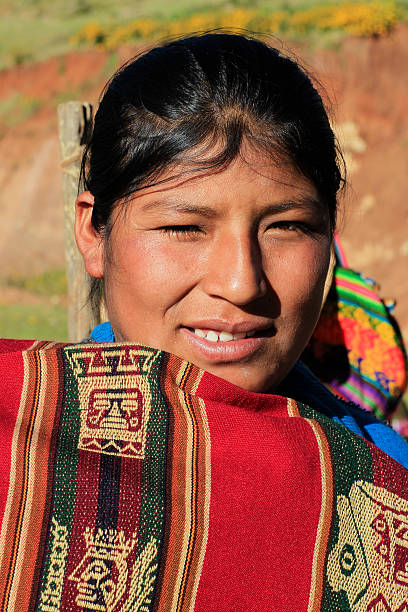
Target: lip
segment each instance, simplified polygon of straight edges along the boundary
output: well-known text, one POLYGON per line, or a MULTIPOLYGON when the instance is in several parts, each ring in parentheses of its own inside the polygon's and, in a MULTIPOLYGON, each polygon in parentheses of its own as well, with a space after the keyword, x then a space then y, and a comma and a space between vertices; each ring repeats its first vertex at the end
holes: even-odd
POLYGON ((183 325, 183 328, 188 328, 208 330, 213 330, 219 332, 228 332, 232 334, 252 332, 258 333, 262 331, 270 330, 274 326, 272 321, 265 322, 265 320, 260 321, 248 320, 233 322, 220 319, 204 319, 202 320, 196 320, 185 325, 183 325))
MULTIPOLYGON (((198 336, 192 331, 186 327, 182 327, 180 330, 183 335, 194 351, 207 360, 213 362, 233 362, 242 360, 250 357, 258 351, 265 343, 269 338, 266 336, 259 337, 254 336, 238 340, 233 340, 225 342, 212 342, 198 336)), ((229 331, 232 327, 219 329, 215 327, 210 327, 208 320, 205 327, 196 326, 195 328, 204 329, 212 329, 215 331, 229 331)), ((229 333, 240 333, 236 328, 229 333)), ((255 328, 251 327, 251 329, 245 331, 250 331, 255 328)))

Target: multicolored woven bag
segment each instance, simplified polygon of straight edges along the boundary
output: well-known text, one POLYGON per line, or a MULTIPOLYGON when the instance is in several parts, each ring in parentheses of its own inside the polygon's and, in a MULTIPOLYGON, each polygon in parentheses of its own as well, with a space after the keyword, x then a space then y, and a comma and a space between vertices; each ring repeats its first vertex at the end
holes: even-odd
POLYGON ((392 314, 392 308, 379 297, 375 282, 348 268, 345 255, 336 236, 336 263, 331 287, 315 331, 302 359, 319 378, 337 395, 375 413, 378 418, 388 420, 395 409, 407 385, 407 359, 400 330, 392 314))

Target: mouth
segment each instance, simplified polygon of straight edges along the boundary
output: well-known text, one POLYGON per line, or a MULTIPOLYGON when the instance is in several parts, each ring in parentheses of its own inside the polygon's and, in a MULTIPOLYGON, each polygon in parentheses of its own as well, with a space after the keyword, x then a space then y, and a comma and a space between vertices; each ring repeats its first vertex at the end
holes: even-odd
POLYGON ((231 362, 244 360, 250 358, 263 347, 267 340, 275 334, 275 329, 271 326, 267 328, 259 329, 254 328, 250 329, 248 325, 240 326, 249 328, 241 331, 236 331, 230 327, 230 330, 222 329, 218 324, 216 329, 205 326, 197 327, 181 326, 181 331, 188 342, 195 352, 206 359, 212 362, 231 362))
POLYGON ((246 332, 242 332, 232 333, 228 331, 221 331, 212 329, 208 329, 194 328, 186 327, 189 331, 193 333, 198 337, 206 340, 210 342, 229 342, 241 340, 248 338, 254 337, 258 337, 268 335, 267 332, 271 330, 250 330, 246 332))

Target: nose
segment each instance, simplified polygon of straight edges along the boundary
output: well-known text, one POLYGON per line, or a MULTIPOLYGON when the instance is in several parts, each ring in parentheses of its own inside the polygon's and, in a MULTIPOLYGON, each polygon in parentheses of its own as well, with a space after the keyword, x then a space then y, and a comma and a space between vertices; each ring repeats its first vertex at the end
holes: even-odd
POLYGON ((257 240, 250 235, 236 231, 236 233, 227 232, 220 236, 214 241, 208 258, 205 278, 203 279, 204 289, 208 295, 218 297, 240 306, 253 302, 266 294, 267 290, 267 282, 262 263, 262 257, 257 240))

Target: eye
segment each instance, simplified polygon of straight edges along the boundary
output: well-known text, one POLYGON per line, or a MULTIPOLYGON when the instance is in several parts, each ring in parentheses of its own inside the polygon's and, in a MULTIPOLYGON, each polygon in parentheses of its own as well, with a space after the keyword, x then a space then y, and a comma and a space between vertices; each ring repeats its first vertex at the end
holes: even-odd
POLYGON ((168 225, 157 228, 160 232, 179 239, 193 239, 198 237, 204 231, 197 225, 168 225))
POLYGON ((278 230, 288 232, 301 232, 306 233, 311 231, 311 228, 306 224, 302 222, 298 221, 279 221, 272 224, 268 227, 268 230, 278 230))

